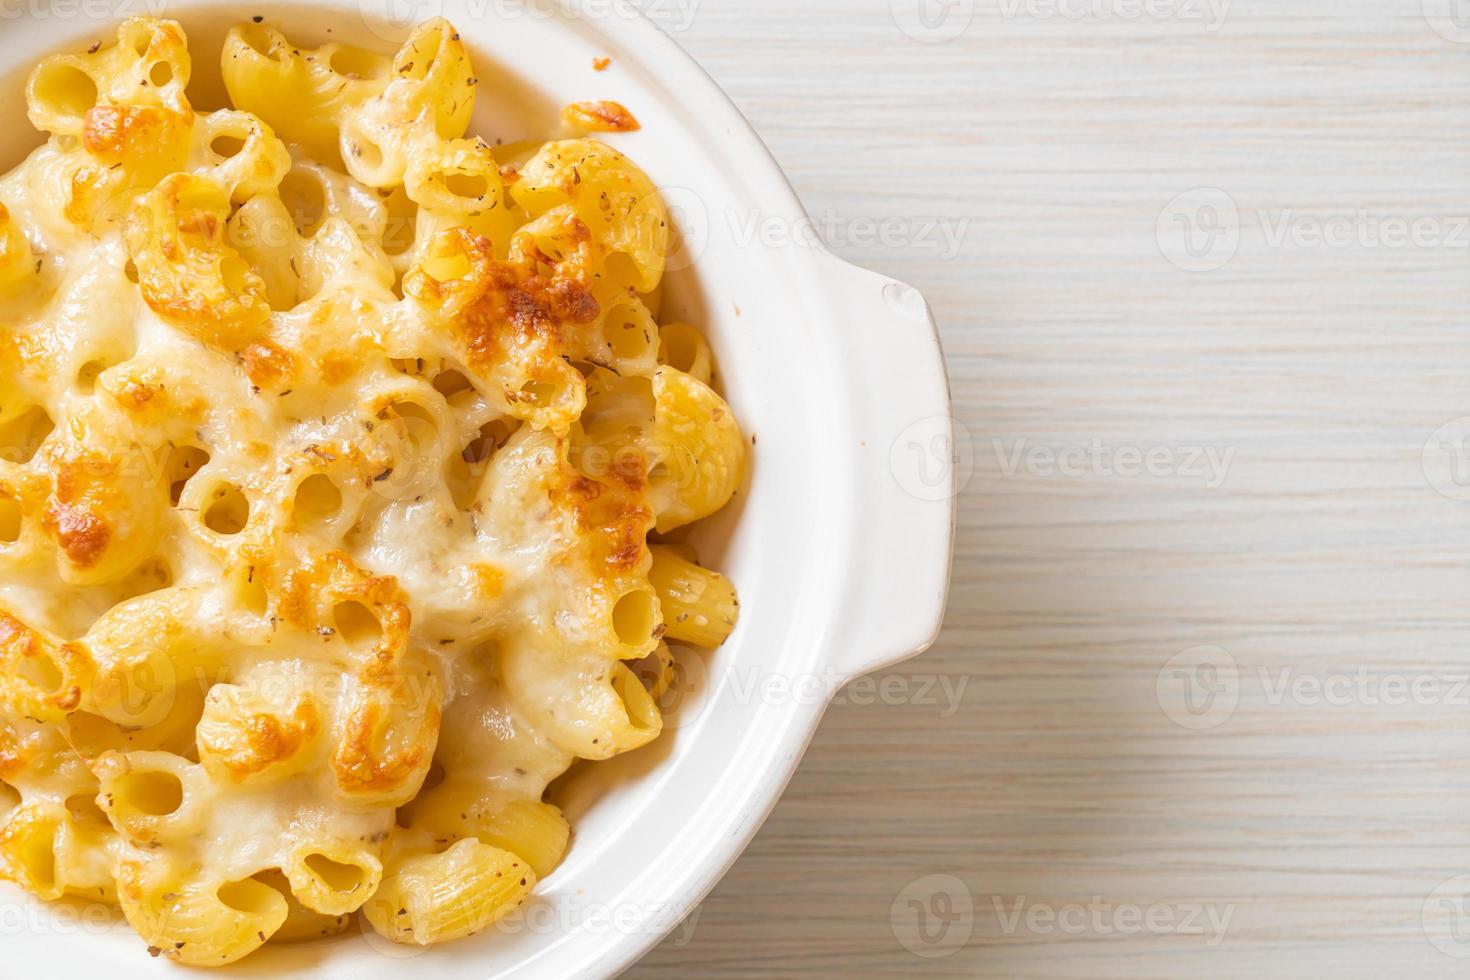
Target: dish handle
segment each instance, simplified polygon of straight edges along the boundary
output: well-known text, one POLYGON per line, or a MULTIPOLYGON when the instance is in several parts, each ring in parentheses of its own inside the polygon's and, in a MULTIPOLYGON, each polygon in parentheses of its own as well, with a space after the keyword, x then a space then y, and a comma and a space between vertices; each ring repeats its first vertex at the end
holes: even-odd
POLYGON ((956 473, 969 447, 957 446, 947 377, 935 319, 923 297, 913 287, 825 255, 824 284, 845 332, 852 403, 845 407, 857 445, 851 487, 853 497, 851 541, 857 543, 844 596, 844 617, 836 646, 838 672, 848 680, 917 655, 935 641, 943 619, 950 576, 957 494, 956 473))

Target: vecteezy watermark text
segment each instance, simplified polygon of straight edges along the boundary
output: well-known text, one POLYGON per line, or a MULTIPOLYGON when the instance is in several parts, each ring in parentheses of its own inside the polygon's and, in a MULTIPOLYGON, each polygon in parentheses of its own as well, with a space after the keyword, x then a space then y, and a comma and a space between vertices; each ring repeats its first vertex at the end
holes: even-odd
POLYGON ((878 705, 935 708, 942 719, 952 718, 960 708, 969 680, 969 675, 929 674, 925 673, 870 675, 858 678, 839 688, 845 674, 833 668, 805 673, 767 672, 753 669, 731 671, 728 693, 739 704, 798 705, 847 704, 858 706, 878 705))
POLYGON ((992 446, 1002 474, 1010 478, 1022 473, 1041 478, 1060 477, 1078 479, 1087 477, 1132 478, 1147 476, 1158 478, 1177 477, 1202 481, 1209 489, 1217 489, 1223 484, 1235 455, 1235 447, 1205 446, 1161 446, 1143 447, 1127 445, 1111 446, 1096 437, 1085 444, 1057 447, 1030 444, 1023 437, 1007 445, 1003 439, 992 439, 992 446))
POLYGON ((1168 658, 1156 676, 1156 699, 1165 716, 1180 727, 1196 731, 1214 730, 1228 722, 1246 693, 1253 704, 1267 708, 1333 709, 1470 708, 1470 673, 1422 671, 1418 672, 1386 671, 1367 666, 1331 671, 1311 671, 1292 665, 1274 667, 1262 665, 1251 671, 1242 670, 1230 653, 1219 646, 1195 646, 1168 658))
POLYGON ((1235 910, 1235 905, 1198 902, 1154 903, 1112 902, 1099 895, 1092 896, 1086 901, 1058 903, 1032 901, 1025 895, 1008 897, 991 896, 990 901, 1003 933, 1011 936, 1023 931, 1032 935, 1100 936, 1204 936, 1206 947, 1217 947, 1225 938, 1235 910))
POLYGON ((1028 18, 1042 20, 1050 19, 1136 22, 1145 20, 1177 22, 1202 25, 1207 32, 1214 33, 1223 27, 1233 0, 999 0, 1000 14, 1005 19, 1028 18))
MULTIPOLYGON (((1075 24, 1139 23, 1147 21, 1178 24, 1215 33, 1224 26, 1233 0, 998 0, 998 8, 990 7, 986 12, 1006 20, 1060 21, 1075 24)), ((945 43, 964 36, 976 21, 978 0, 889 0, 891 16, 901 33, 913 40, 929 44, 945 43)))
POLYGON ((22 19, 67 21, 74 20, 86 20, 110 22, 136 16, 161 17, 166 16, 171 0, 0 0, 0 21, 10 21, 22 19))
POLYGON ((521 19, 606 21, 616 19, 635 19, 644 15, 656 21, 665 31, 677 33, 688 30, 693 24, 701 0, 456 0, 452 4, 445 0, 357 0, 364 25, 385 40, 397 42, 402 40, 401 33, 408 28, 439 16, 448 16, 462 26, 472 22, 494 21, 505 22, 521 19))
POLYGON ((1417 213, 1365 208, 1310 211, 1293 208, 1241 210, 1233 196, 1221 188, 1198 187, 1181 193, 1169 201, 1157 216, 1155 233, 1160 252, 1175 266, 1190 272, 1211 272, 1224 267, 1235 257, 1247 232, 1251 232, 1251 241, 1271 251, 1396 250, 1431 250, 1470 249, 1470 215, 1417 213))
POLYGON ((727 211, 726 218, 731 238, 738 247, 749 247, 758 243, 770 248, 806 247, 914 249, 935 252, 942 261, 956 258, 967 239, 970 225, 969 218, 844 216, 830 209, 814 217, 791 218, 757 211, 727 211))

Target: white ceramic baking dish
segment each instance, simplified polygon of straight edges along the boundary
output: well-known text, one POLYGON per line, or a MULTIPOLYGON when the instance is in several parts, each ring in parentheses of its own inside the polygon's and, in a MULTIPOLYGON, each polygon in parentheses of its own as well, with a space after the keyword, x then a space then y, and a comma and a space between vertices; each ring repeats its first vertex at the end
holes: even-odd
MULTIPOLYGON (((597 977, 616 975, 676 926, 738 857, 787 784, 832 694, 849 679, 913 655, 931 642, 942 618, 950 563, 953 517, 948 391, 935 326, 922 299, 910 288, 840 261, 811 240, 803 210, 778 167, 735 107, 678 46, 621 0, 587 0, 578 8, 547 0, 320 0, 311 6, 254 0, 0 0, 0 162, 7 170, 30 149, 21 88, 26 71, 44 54, 109 38, 119 18, 145 12, 180 20, 189 32, 195 64, 191 94, 218 92, 218 44, 230 24, 260 14, 311 43, 334 39, 392 49, 415 22, 443 13, 472 45, 481 81, 474 132, 489 139, 552 134, 559 106, 578 99, 616 99, 643 123, 641 132, 607 137, 646 169, 670 200, 683 235, 665 311, 708 328, 729 400, 755 444, 747 487, 705 535, 711 558, 740 588, 743 618, 731 642, 691 669, 666 736, 647 750, 578 771, 561 794, 576 831, 570 854, 521 915, 468 940, 424 950, 394 947, 361 933, 304 947, 270 947, 224 972, 233 976, 371 980, 421 968, 444 980, 506 976, 597 977), (613 66, 598 74, 591 61, 604 55, 613 66)), ((49 907, 0 885, 0 962, 7 977, 178 976, 180 968, 149 957, 124 923, 100 921, 95 910, 49 907)))

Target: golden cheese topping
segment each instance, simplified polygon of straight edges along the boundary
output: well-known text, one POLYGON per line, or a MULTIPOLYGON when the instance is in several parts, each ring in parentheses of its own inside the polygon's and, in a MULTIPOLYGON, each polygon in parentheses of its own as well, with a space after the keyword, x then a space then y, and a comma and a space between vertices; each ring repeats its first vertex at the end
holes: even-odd
MULTIPOLYGON (((198 966, 231 963, 269 941, 300 941, 348 929, 355 916, 393 942, 425 944, 468 936, 515 908, 560 861, 571 832, 546 787, 578 759, 599 760, 648 744, 663 728, 658 702, 679 669, 667 641, 714 647, 734 628, 737 605, 730 583, 663 536, 721 509, 740 484, 744 436, 713 385, 710 349, 694 326, 658 321, 669 217, 650 179, 619 151, 590 139, 555 140, 505 160, 466 133, 478 82, 458 33, 443 19, 423 24, 394 57, 335 44, 305 49, 264 23, 231 30, 220 57, 232 108, 201 112, 187 98, 191 56, 179 24, 135 17, 108 44, 44 59, 26 86, 30 120, 50 138, 0 184, 0 873, 48 900, 70 894, 119 904, 151 953, 198 966)), ((636 127, 625 108, 587 102, 578 112, 612 130, 636 127)))

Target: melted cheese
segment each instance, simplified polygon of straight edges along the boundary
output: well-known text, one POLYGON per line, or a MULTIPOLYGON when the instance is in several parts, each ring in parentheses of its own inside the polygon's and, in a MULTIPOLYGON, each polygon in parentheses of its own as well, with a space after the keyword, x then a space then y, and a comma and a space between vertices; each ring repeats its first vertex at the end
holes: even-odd
POLYGON ((31 117, 53 136, 0 183, 0 701, 0 846, 0 872, 45 895, 115 896, 154 952, 205 966, 237 960, 271 936, 334 931, 378 889, 406 908, 368 914, 395 941, 452 938, 492 920, 525 895, 491 886, 491 868, 551 867, 566 841, 565 822, 541 797, 571 763, 637 748, 659 733, 657 710, 623 663, 652 655, 668 669, 646 535, 715 510, 733 493, 743 448, 727 406, 701 380, 660 359, 653 314, 668 218, 644 174, 612 148, 580 139, 549 144, 517 174, 500 168, 485 144, 464 138, 474 80, 459 36, 441 20, 423 26, 394 60, 333 45, 305 55, 269 28, 246 25, 230 35, 223 62, 236 109, 199 114, 184 95, 190 57, 178 25, 138 18, 122 26, 116 47, 43 61, 30 86, 31 117), (672 479, 670 465, 689 455, 700 461, 689 480, 672 479))

